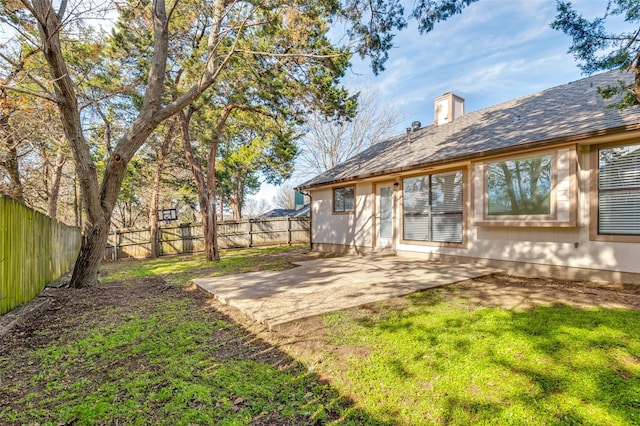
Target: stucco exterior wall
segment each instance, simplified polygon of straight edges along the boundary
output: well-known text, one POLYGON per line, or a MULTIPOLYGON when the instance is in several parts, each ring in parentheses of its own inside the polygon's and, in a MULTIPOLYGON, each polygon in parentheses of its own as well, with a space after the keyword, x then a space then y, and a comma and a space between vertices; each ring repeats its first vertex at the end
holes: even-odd
POLYGON ((373 205, 374 199, 372 183, 355 184, 355 212, 349 213, 333 213, 333 189, 325 189, 312 192, 312 241, 316 244, 343 245, 353 247, 370 248, 373 243, 373 205))
MULTIPOLYGON (((591 156, 588 147, 576 150, 570 149, 557 150, 558 159, 556 180, 557 226, 508 226, 483 223, 483 179, 477 178, 484 162, 473 162, 468 166, 471 171, 467 189, 470 202, 465 227, 466 239, 465 244, 456 247, 439 245, 417 244, 401 241, 402 229, 396 229, 395 251, 398 255, 415 256, 437 259, 475 262, 509 269, 513 272, 579 278, 640 281, 633 277, 615 273, 640 274, 640 243, 592 241, 589 234, 591 196, 598 196, 590 187, 591 156), (572 225, 566 225, 574 214, 572 225)), ((356 213, 349 215, 332 215, 332 189, 313 191, 313 243, 366 247, 373 250, 373 206, 375 199, 373 192, 374 185, 370 183, 356 184, 356 213)), ((397 219, 401 213, 401 202, 397 202, 395 214, 397 219)))

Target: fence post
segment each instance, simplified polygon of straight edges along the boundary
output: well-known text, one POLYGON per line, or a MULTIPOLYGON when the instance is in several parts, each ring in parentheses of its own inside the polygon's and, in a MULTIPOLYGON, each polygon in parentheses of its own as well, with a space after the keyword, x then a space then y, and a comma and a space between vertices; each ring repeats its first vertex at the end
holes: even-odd
POLYGON ((291 223, 292 217, 287 216, 287 236, 288 234, 287 243, 290 247, 292 243, 292 232, 291 223))
POLYGON ((114 229, 114 261, 118 260, 118 230, 116 229, 114 229))
POLYGON ((250 249, 253 245, 253 227, 251 219, 249 219, 251 218, 247 219, 248 223, 249 235, 249 247, 250 249))

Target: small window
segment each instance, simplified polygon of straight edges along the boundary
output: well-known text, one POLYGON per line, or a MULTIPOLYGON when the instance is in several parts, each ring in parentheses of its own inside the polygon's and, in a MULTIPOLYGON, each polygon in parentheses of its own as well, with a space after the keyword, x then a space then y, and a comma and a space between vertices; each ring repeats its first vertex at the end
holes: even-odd
POLYGON ((355 208, 355 191, 353 185, 352 186, 339 188, 334 189, 334 195, 333 212, 353 212, 355 208))
POLYGON ((487 216, 510 216, 551 215, 552 171, 552 155, 548 154, 525 158, 495 162, 487 164, 486 184, 487 192, 487 216))
POLYGON ((640 235, 640 144, 636 144, 603 149, 598 150, 599 173, 598 178, 598 233, 606 235, 640 235))

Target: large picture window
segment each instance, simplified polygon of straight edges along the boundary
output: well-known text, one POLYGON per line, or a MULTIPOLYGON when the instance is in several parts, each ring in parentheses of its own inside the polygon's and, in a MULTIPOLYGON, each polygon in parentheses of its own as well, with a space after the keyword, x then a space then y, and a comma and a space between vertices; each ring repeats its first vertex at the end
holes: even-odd
POLYGON ((336 188, 333 193, 334 197, 333 204, 333 212, 353 212, 355 208, 355 191, 353 185, 348 187, 336 188))
POLYGON ((614 235, 640 235, 640 144, 635 144, 598 150, 598 163, 599 167, 598 182, 598 233, 614 235))
POLYGON ((487 216, 514 216, 551 215, 552 169, 552 155, 547 154, 532 157, 488 163, 486 177, 487 199, 487 216))
POLYGON ((459 243, 463 241, 463 174, 461 170, 443 173, 403 179, 403 240, 459 243))

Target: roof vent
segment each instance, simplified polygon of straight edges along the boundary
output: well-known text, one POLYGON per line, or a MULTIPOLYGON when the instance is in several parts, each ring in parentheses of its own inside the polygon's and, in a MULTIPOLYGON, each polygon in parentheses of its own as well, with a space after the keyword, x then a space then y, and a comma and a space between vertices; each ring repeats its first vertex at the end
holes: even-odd
POLYGON ((518 124, 525 121, 523 116, 519 113, 516 113, 515 117, 513 119, 513 124, 518 124))
POLYGON ((419 121, 413 121, 411 124, 411 129, 414 131, 416 131, 420 129, 421 127, 421 122, 419 121))

